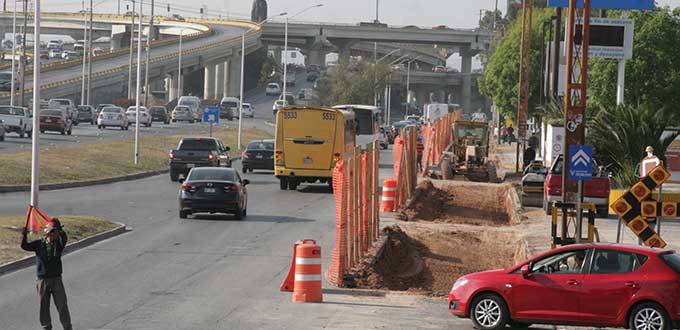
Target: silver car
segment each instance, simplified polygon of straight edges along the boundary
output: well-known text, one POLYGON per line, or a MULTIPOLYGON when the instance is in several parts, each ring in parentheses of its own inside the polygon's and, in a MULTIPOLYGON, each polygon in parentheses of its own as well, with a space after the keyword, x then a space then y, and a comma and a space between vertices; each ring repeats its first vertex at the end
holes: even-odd
POLYGON ((194 114, 191 109, 187 106, 176 106, 173 110, 171 116, 171 122, 186 121, 192 123, 196 122, 196 119, 194 114))
POLYGON ((97 121, 98 128, 101 129, 105 128, 108 126, 114 126, 119 127, 123 130, 128 130, 130 125, 124 109, 116 106, 112 106, 110 107, 104 107, 98 116, 97 121))

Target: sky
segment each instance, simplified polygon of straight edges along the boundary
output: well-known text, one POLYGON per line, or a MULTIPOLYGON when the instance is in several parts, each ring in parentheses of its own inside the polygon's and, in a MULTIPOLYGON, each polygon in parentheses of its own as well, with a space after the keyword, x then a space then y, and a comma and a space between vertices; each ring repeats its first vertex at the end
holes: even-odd
MULTIPOLYGON (((393 25, 413 25, 430 27, 441 25, 457 28, 472 28, 477 26, 480 10, 493 10, 496 0, 379 0, 379 18, 382 22, 393 25)), ((375 19, 376 11, 374 0, 268 0, 270 16, 284 11, 293 14, 307 7, 317 4, 323 4, 323 7, 312 9, 294 18, 293 20, 347 23, 355 23, 365 21, 371 21, 375 19)), ((173 14, 177 13, 186 16, 199 16, 198 9, 202 6, 207 8, 206 12, 222 15, 222 17, 239 18, 249 17, 252 0, 198 0, 194 1, 178 0, 156 0, 156 13, 163 14, 167 13, 166 8, 169 2, 173 14)), ((42 0, 44 10, 73 11, 81 10, 82 0, 42 0)), ((102 12, 117 12, 118 0, 93 0, 95 5, 95 11, 102 12)), ((680 6, 680 0, 657 0, 657 5, 676 7, 680 6)), ((506 0, 498 0, 498 7, 505 13, 506 0)), ((122 11, 125 11, 125 4, 130 2, 120 0, 122 11)), ((142 0, 150 4, 151 0, 142 0)))

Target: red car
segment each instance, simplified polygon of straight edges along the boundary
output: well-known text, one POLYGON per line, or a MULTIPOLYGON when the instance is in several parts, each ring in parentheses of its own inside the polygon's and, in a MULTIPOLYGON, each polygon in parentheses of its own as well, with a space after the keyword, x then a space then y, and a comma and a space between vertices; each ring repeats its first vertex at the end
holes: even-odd
POLYGON ((618 244, 579 244, 552 250, 507 269, 475 273, 463 276, 456 281, 449 295, 448 304, 449 312, 457 317, 469 318, 477 329, 501 329, 508 325, 515 327, 526 327, 532 324, 572 325, 594 327, 622 327, 638 330, 666 330, 680 327, 680 256, 673 251, 618 244))
MULTIPOLYGON (((596 207, 598 217, 607 218, 608 216, 609 208, 610 180, 607 173, 599 168, 596 163, 593 163, 593 176, 591 180, 584 181, 583 186, 584 202, 589 203, 593 203, 596 207)), ((562 200, 562 182, 563 158, 561 154, 559 157, 555 159, 546 177, 544 184, 544 198, 543 207, 548 215, 552 214, 552 202, 562 200)))

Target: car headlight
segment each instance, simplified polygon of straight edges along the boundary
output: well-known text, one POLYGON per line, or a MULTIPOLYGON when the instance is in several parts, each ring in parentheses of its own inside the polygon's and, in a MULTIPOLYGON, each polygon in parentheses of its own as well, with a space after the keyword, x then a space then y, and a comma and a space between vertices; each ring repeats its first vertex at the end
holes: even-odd
POLYGON ((465 278, 459 278, 454 284, 452 290, 453 291, 455 291, 465 285, 469 282, 469 280, 465 278))

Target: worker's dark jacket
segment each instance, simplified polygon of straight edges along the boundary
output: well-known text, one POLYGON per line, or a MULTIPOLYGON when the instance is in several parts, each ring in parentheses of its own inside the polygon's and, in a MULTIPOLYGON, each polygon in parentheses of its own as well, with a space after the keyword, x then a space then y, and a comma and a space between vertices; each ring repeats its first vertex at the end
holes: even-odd
POLYGON ((37 277, 40 279, 47 279, 61 276, 62 272, 62 268, 61 255, 67 241, 67 234, 62 230, 60 230, 58 238, 54 242, 54 244, 49 244, 46 239, 35 240, 31 242, 27 242, 27 236, 23 234, 21 245, 21 249, 28 251, 34 251, 36 255, 37 277))

